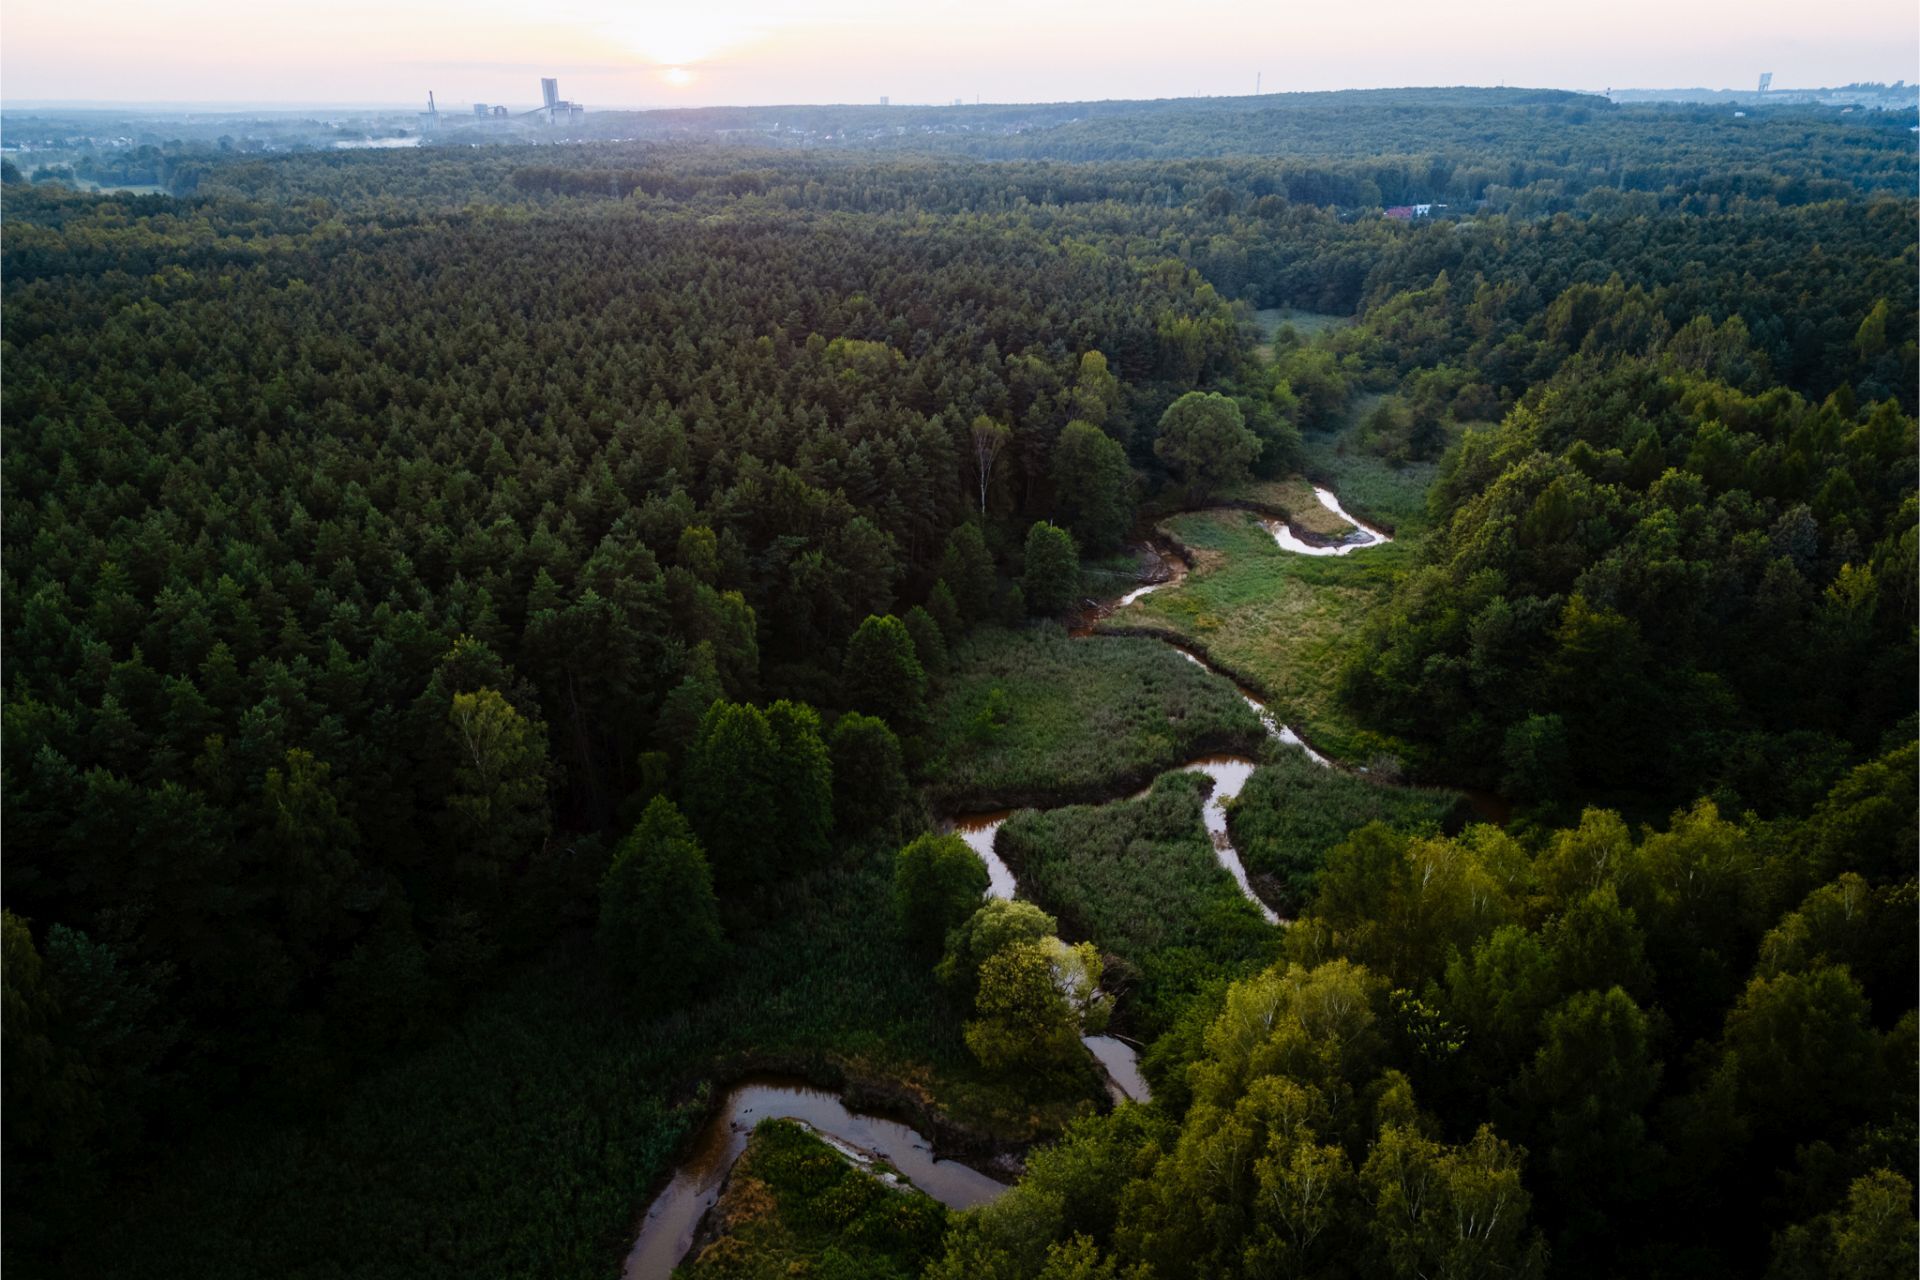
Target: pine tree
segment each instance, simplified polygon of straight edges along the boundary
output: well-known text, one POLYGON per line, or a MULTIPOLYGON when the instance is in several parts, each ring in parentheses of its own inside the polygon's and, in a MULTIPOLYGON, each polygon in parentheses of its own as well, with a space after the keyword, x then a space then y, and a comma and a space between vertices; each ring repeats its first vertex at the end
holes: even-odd
POLYGON ((834 811, 839 830, 853 835, 877 830, 897 815, 909 789, 900 743, 884 721, 852 711, 841 716, 833 728, 830 744, 834 785, 834 811))
POLYGON ((727 949, 707 859, 684 816, 665 796, 655 796, 631 834, 618 847, 599 889, 600 905, 596 942, 614 972, 629 983, 636 999, 645 1007, 659 1008, 677 1006, 722 961, 727 949))
POLYGON ((686 813, 711 857, 715 880, 723 890, 743 889, 765 883, 774 872, 781 834, 776 825, 781 804, 774 761, 778 746, 767 716, 752 705, 721 701, 710 706, 686 765, 683 798, 686 813))
POLYGON ((1026 610, 1037 616, 1057 616, 1073 606, 1077 596, 1079 581, 1079 557, 1071 536, 1063 529, 1044 521, 1033 524, 1028 533, 1025 546, 1025 565, 1021 584, 1026 610))
POLYGON ((769 764, 777 803, 775 818, 781 857, 780 873, 788 874, 822 864, 831 852, 830 838, 834 823, 833 767, 816 711, 806 704, 780 700, 768 707, 765 714, 774 739, 774 755, 769 764))
POLYGON ((923 726, 926 719, 926 677, 906 625, 893 615, 866 618, 848 643, 843 665, 843 697, 850 708, 882 718, 898 732, 911 734, 923 726))
POLYGON ((985 618, 993 608, 995 578, 993 560, 979 525, 969 522, 956 527, 949 535, 941 564, 941 578, 947 585, 964 620, 970 624, 985 618))
POLYGON ((905 623, 912 639, 916 656, 928 677, 945 674, 950 660, 945 636, 940 626, 925 607, 916 605, 906 614, 905 623))
POLYGON ((1051 472, 1062 522, 1089 551, 1107 551, 1121 544, 1133 519, 1133 474, 1122 446, 1090 422, 1077 420, 1067 424, 1056 441, 1051 459, 1051 472))

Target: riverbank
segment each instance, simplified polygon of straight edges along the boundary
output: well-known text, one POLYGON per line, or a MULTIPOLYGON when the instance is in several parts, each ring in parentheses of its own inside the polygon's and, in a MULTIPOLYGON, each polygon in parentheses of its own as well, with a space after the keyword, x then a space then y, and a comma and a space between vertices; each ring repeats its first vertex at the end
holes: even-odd
POLYGON ((1110 614, 1100 629, 1105 633, 1157 633, 1207 656, 1208 661, 1261 694, 1275 713, 1325 754, 1351 765, 1367 764, 1376 756, 1397 754, 1398 743, 1359 724, 1338 697, 1339 674, 1359 632, 1400 573, 1412 564, 1414 549, 1404 541, 1368 546, 1348 555, 1314 556, 1284 550, 1258 514, 1236 509, 1213 509, 1169 517, 1159 530, 1193 565, 1183 579, 1110 614))
POLYGON ((696 1252, 719 1237, 732 1236, 731 1251, 746 1250, 789 1260, 807 1254, 809 1243, 846 1246, 846 1227, 871 1213, 872 1227, 861 1235, 882 1263, 902 1252, 928 1258, 938 1245, 947 1209, 969 1209, 1003 1193, 1005 1182, 936 1154, 932 1144, 915 1129, 858 1106, 834 1092, 776 1076, 743 1079, 721 1096, 667 1185, 651 1198, 622 1269, 624 1280, 668 1280, 682 1263, 697 1264, 696 1252), (806 1202, 824 1194, 832 1197, 837 1210, 826 1233, 799 1204, 790 1204, 797 1222, 781 1222, 779 1199, 806 1202), (806 1176, 783 1179, 767 1167, 770 1148, 806 1165, 806 1176), (761 1183, 758 1194, 743 1191, 742 1183, 761 1183), (750 1212, 740 1212, 742 1199, 753 1201, 750 1212))

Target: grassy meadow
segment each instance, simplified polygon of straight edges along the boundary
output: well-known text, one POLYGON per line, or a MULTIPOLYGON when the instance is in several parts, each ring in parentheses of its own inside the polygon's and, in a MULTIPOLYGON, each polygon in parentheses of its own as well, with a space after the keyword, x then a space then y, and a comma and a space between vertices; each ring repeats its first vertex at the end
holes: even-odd
POLYGON ((1261 726, 1229 684, 1206 673, 1158 641, 1102 636, 1073 639, 1060 627, 1048 624, 1022 630, 982 630, 958 645, 935 705, 931 756, 923 771, 930 802, 938 809, 986 809, 1101 799, 1132 786, 1143 786, 1157 773, 1208 752, 1252 748, 1262 740, 1261 726))
MULTIPOLYGON (((1360 443, 1363 424, 1385 398, 1376 392, 1356 395, 1340 428, 1334 431, 1304 434, 1304 469, 1314 481, 1336 492, 1346 510, 1363 520, 1389 528, 1398 540, 1416 539, 1428 529, 1427 492, 1440 466, 1437 461, 1394 463, 1364 449, 1360 443)), ((1452 428, 1449 439, 1457 438, 1463 428, 1452 428)))
POLYGON ((1230 501, 1245 502, 1286 512, 1289 523, 1295 530, 1335 538, 1348 534, 1352 526, 1321 504, 1314 493, 1312 483, 1299 475, 1279 480, 1258 480, 1226 491, 1222 496, 1230 501))
POLYGON ((1415 552, 1404 541, 1365 549, 1348 556, 1313 557, 1283 551, 1253 513, 1237 510, 1211 510, 1174 516, 1161 525, 1193 553, 1197 564, 1181 585, 1153 593, 1110 617, 1111 625, 1151 627, 1197 642, 1223 666, 1246 676, 1270 697, 1272 710, 1330 756, 1356 763, 1395 749, 1392 741, 1359 725, 1337 696, 1339 672, 1355 636, 1415 552))
POLYGON ((1350 316, 1309 311, 1288 307, 1259 309, 1253 312, 1253 320, 1260 338, 1256 351, 1264 358, 1270 357, 1273 343, 1283 327, 1290 327, 1299 338, 1310 342, 1324 335, 1352 325, 1355 319, 1350 316))

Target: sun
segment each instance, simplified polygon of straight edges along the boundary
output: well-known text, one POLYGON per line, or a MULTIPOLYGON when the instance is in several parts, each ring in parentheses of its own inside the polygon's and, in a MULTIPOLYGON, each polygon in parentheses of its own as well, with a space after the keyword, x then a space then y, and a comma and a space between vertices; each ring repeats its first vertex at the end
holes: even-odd
POLYGON ((769 26, 759 14, 738 12, 738 5, 708 5, 662 6, 643 21, 628 17, 604 24, 607 37, 637 56, 665 68, 683 68, 764 38, 769 26))
POLYGON ((677 88, 691 84, 695 78, 695 74, 686 68, 678 66, 673 66, 665 69, 663 76, 668 85, 677 88))

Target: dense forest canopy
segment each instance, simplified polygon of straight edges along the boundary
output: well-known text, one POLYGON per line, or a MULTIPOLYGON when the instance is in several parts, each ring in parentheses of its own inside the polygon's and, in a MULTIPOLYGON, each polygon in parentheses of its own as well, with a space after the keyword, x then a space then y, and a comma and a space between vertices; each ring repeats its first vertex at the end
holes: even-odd
MULTIPOLYGON (((610 1274, 622 1229, 683 1136, 680 1086, 715 1067, 700 1027, 778 1024, 776 925, 830 939, 864 921, 898 996, 885 1031, 835 1028, 837 1072, 920 1035, 925 1094, 1043 1126, 1011 1078, 1069 1110, 1086 1073, 1073 1035, 1019 1032, 1065 971, 1103 1011, 1102 965, 1146 1051, 1158 1102, 1079 1118, 995 1207, 952 1222, 931 1274, 1071 1275, 1896 1274, 1911 1270, 1914 1126, 1916 163, 1904 116, 1614 105, 1580 94, 1453 90, 975 110, 957 132, 943 109, 783 108, 782 129, 839 135, 823 150, 790 150, 765 109, 620 119, 634 142, 254 155, 163 145, 168 194, 82 193, 8 172, 4 213, 4 713, 7 1261, 28 1275, 101 1271, 102 1206, 133 1203, 108 1243, 164 1236, 157 1274, 283 1270, 302 1229, 277 1218, 243 1249, 216 1204, 176 1236, 168 1189, 212 1129, 217 1186, 288 1186, 317 1115, 363 1143, 365 1122, 531 1007, 602 1036, 601 1004, 658 1037, 571 1079, 632 1094, 618 1184, 580 1194, 611 1138, 556 1139, 577 1208, 504 1228, 516 1273, 610 1274), (985 874, 959 841, 912 840, 1019 746, 1018 792, 1082 797, 1113 762, 1043 753, 1066 730, 1018 723, 1018 667, 1076 687, 1093 650, 1046 627, 1096 593, 1097 562, 1159 516, 1315 467, 1336 446, 1384 474, 1432 468, 1416 550, 1341 652, 1340 695, 1414 781, 1498 790, 1514 820, 1462 828, 1444 791, 1357 801, 1302 861, 1282 774, 1260 774, 1233 816, 1303 910, 1283 934, 1220 886, 1144 879, 1100 893, 1101 851, 1206 871, 1201 785, 1187 775, 1130 804, 1022 816, 1004 839, 1045 906, 974 917, 985 874), (1276 309, 1330 321, 1321 334, 1265 318, 1276 309), (1381 204, 1448 205, 1403 221, 1381 204)), ((1195 748, 1261 740, 1229 688, 1135 650, 1107 674, 1195 748)), ((439 1187, 454 1247, 428 1229, 319 1274, 455 1272, 496 1228, 481 1192, 439 1187)), ((392 1213, 433 1171, 369 1191, 337 1153, 309 1189, 326 1221, 392 1213)), ((470 1083, 504 1111, 565 1069, 522 1045, 470 1083)))

